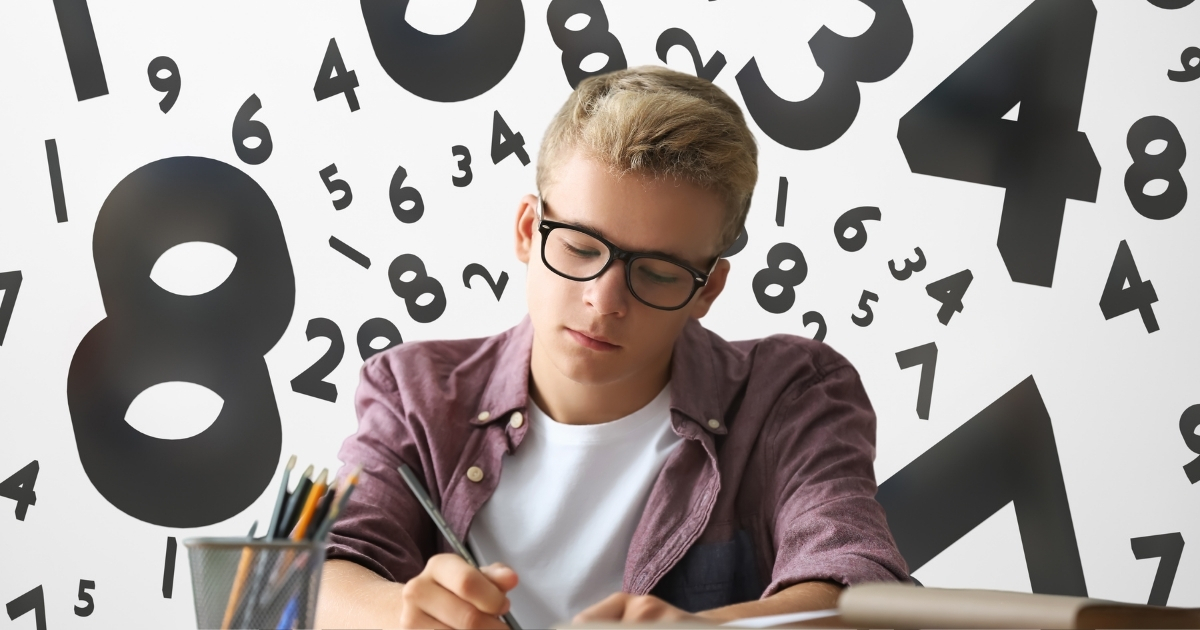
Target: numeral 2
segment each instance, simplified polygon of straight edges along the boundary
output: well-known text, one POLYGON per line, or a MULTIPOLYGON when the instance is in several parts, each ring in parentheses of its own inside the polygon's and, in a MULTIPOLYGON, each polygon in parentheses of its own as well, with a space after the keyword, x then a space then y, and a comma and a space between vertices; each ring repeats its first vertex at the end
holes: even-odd
POLYGON ((471 263, 463 270, 463 280, 464 284, 468 289, 471 288, 470 282, 471 278, 478 276, 483 277, 490 287, 497 301, 500 300, 509 278, 507 273, 502 270, 497 280, 494 280, 489 272, 480 263, 471 263))

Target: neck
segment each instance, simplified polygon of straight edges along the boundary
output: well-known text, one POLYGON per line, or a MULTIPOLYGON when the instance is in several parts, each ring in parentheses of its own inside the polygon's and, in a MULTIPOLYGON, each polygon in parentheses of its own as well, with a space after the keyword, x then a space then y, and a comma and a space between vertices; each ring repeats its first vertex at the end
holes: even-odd
POLYGON ((536 404, 558 423, 578 425, 598 424, 615 420, 629 415, 645 406, 659 394, 669 381, 671 357, 669 353, 658 361, 635 373, 617 381, 601 384, 582 384, 567 377, 555 366, 537 340, 535 334, 530 365, 530 394, 536 404))

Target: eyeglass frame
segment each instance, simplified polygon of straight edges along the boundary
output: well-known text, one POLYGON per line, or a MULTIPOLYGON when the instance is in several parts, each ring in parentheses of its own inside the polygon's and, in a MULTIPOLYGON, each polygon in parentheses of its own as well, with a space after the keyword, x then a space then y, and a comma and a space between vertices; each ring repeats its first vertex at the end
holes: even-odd
POLYGON ((577 225, 546 219, 544 215, 543 197, 539 194, 536 212, 537 229, 541 237, 541 257, 545 267, 561 277, 578 282, 590 281, 604 274, 616 259, 624 262, 626 286, 631 296, 646 306, 660 310, 671 311, 682 309, 693 299, 697 291, 706 285, 722 256, 718 255, 707 273, 700 271, 688 263, 669 256, 655 253, 630 251, 619 247, 593 231, 577 225), (632 262, 641 258, 646 258, 664 261, 681 267, 692 275, 693 285, 688 297, 676 307, 665 307, 652 304, 639 296, 633 287, 631 274, 632 262), (596 274, 583 278, 577 278, 563 273, 550 264, 546 258, 546 248, 547 238, 551 231, 559 228, 574 230, 595 239, 608 248, 609 258, 596 274))

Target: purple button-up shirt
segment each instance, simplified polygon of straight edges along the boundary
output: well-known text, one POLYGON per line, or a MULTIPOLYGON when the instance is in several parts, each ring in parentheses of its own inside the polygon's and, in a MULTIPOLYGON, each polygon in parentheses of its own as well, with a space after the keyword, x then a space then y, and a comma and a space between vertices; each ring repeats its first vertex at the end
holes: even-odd
MULTIPOLYGON (((655 480, 626 557, 622 590, 632 594, 652 594, 691 612, 766 597, 800 581, 829 580, 842 584, 907 579, 907 567, 890 533, 876 493, 873 465, 876 418, 857 373, 847 360, 823 343, 791 335, 775 335, 757 340, 727 342, 691 318, 674 346, 671 367, 671 423, 683 441, 669 456, 655 480)), ((405 462, 418 474, 454 532, 464 541, 473 518, 498 485, 505 456, 519 449, 530 423, 511 421, 515 412, 527 413, 533 328, 528 316, 515 327, 489 338, 406 343, 375 355, 363 365, 356 403, 360 428, 341 445, 342 475, 353 465, 363 465, 361 481, 331 534, 327 558, 352 560, 393 581, 405 582, 420 573, 430 555, 451 550, 395 469, 405 462)))

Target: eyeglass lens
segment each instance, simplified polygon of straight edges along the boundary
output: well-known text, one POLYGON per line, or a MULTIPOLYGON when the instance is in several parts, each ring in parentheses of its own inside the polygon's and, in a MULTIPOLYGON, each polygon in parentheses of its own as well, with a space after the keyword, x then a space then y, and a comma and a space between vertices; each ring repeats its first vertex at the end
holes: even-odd
MULTIPOLYGON (((639 258, 634 260, 629 271, 632 292, 640 299, 655 306, 673 308, 684 304, 692 295, 695 280, 690 272, 677 264, 653 258, 639 258)), ((604 243, 587 234, 568 228, 551 229, 545 243, 545 259, 551 268, 571 278, 581 280, 595 276, 609 260, 610 250, 604 243)))

